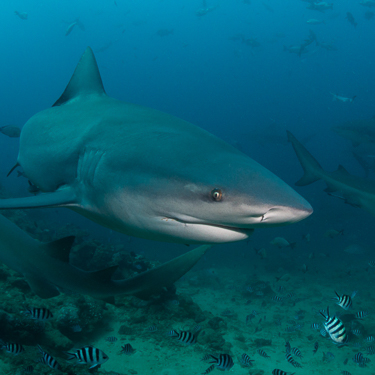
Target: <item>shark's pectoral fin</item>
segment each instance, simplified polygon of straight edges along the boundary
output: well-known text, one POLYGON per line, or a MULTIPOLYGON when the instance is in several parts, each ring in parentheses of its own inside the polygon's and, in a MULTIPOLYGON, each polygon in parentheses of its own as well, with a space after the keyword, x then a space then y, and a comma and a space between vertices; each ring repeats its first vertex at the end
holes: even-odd
POLYGON ((71 205, 77 202, 77 199, 73 189, 69 188, 64 188, 55 192, 49 193, 44 193, 36 196, 19 198, 0 199, 0 209, 23 209, 34 208, 55 207, 71 205))
POLYGON ((41 245, 41 248, 50 256, 54 258, 64 262, 69 263, 69 257, 72 246, 75 240, 75 236, 68 236, 52 242, 46 243, 41 245))
POLYGON ((46 299, 54 297, 59 295, 60 293, 58 289, 53 285, 50 284, 45 280, 41 278, 35 277, 35 275, 30 275, 24 274, 25 278, 31 289, 35 294, 41 298, 46 299))
POLYGON ((152 295, 160 292, 165 287, 169 286, 186 274, 211 247, 211 245, 202 245, 168 262, 125 281, 119 281, 124 289, 124 293, 134 295, 140 298, 147 299, 152 295))

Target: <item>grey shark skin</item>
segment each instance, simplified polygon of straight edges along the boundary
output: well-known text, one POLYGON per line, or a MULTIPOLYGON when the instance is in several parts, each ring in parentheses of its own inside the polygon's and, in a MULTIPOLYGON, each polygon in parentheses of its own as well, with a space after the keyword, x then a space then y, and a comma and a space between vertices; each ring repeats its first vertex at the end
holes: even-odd
POLYGON ((211 246, 207 245, 200 246, 164 264, 126 280, 118 280, 111 278, 118 267, 112 267, 96 272, 85 272, 69 264, 69 253, 74 240, 73 236, 64 238, 50 243, 42 243, 32 238, 4 216, 0 214, 0 261, 23 275, 35 294, 42 298, 49 298, 59 295, 60 291, 66 291, 88 295, 109 302, 113 302, 113 297, 117 295, 134 295, 142 298, 146 298, 161 291, 163 287, 168 287, 189 271, 211 246))
POLYGON ((52 107, 36 114, 24 125, 20 139, 20 149, 17 162, 23 169, 27 178, 44 193, 34 197, 4 200, 0 201, 0 208, 67 207, 106 227, 132 236, 175 243, 223 243, 246 239, 252 233, 254 228, 292 223, 302 220, 312 213, 312 207, 290 187, 272 173, 232 146, 200 128, 185 121, 159 111, 123 102, 109 97, 104 91, 99 71, 92 50, 87 48, 63 94, 52 107))
POLYGON ((329 194, 340 198, 350 205, 364 209, 375 217, 375 181, 368 179, 351 175, 346 171, 344 167, 340 165, 337 171, 332 172, 328 172, 323 169, 318 162, 296 138, 289 132, 287 132, 289 141, 291 142, 304 171, 304 175, 300 180, 296 182, 296 186, 304 186, 312 183, 320 179, 324 180, 327 185, 325 192, 329 194))

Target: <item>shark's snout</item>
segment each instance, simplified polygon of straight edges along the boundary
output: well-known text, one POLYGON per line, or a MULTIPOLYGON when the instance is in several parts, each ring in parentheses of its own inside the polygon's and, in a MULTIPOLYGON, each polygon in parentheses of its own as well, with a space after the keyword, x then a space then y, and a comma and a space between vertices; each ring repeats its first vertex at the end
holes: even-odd
POLYGON ((313 213, 313 209, 309 203, 305 200, 305 204, 295 207, 291 206, 277 206, 272 208, 265 213, 262 218, 262 223, 267 224, 272 224, 276 225, 294 223, 303 220, 309 216, 313 213))

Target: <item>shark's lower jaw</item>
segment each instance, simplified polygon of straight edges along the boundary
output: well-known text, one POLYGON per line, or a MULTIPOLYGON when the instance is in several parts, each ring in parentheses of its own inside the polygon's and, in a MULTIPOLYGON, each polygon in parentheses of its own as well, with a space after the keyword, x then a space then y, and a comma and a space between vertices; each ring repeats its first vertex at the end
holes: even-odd
POLYGON ((162 221, 169 224, 168 233, 176 239, 181 237, 181 242, 195 244, 205 244, 226 243, 239 241, 247 239, 255 230, 251 228, 241 228, 207 223, 187 222, 175 218, 163 217, 162 221))

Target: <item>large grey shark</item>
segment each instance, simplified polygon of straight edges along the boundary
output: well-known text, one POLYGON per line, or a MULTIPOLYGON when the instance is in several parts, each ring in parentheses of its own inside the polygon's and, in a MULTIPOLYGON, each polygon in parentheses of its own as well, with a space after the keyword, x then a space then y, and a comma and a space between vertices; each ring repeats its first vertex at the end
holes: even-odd
POLYGON ((185 121, 159 111, 123 102, 110 97, 105 93, 96 61, 91 49, 87 48, 63 94, 52 107, 36 114, 23 126, 20 139, 20 147, 17 164, 23 168, 25 176, 43 193, 33 197, 0 200, 0 208, 67 207, 106 227, 130 235, 155 240, 180 243, 222 243, 246 239, 252 233, 254 228, 293 223, 305 218, 313 212, 310 204, 278 177, 232 146, 200 128, 185 121))
POLYGON ((112 267, 96 272, 85 272, 69 264, 69 254, 74 241, 73 235, 50 243, 42 243, 34 239, 5 217, 0 214, 0 261, 23 275, 34 293, 43 298, 49 298, 59 295, 60 291, 66 291, 88 295, 111 302, 114 296, 124 294, 137 296, 141 298, 146 298, 161 291, 162 287, 168 287, 189 271, 211 246, 209 245, 202 245, 164 264, 126 280, 118 280, 111 278, 118 267, 112 267))
POLYGON ((338 197, 342 199, 347 203, 353 206, 361 208, 367 211, 371 214, 375 216, 375 181, 368 179, 352 175, 347 172, 344 167, 340 165, 337 171, 332 172, 328 172, 323 169, 318 162, 300 142, 291 133, 287 131, 288 139, 292 144, 295 151, 304 171, 303 177, 295 183, 298 186, 304 186, 312 183, 320 179, 324 180, 327 185, 325 191, 330 195, 338 197))

